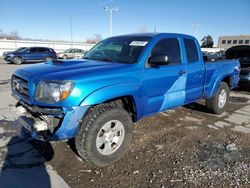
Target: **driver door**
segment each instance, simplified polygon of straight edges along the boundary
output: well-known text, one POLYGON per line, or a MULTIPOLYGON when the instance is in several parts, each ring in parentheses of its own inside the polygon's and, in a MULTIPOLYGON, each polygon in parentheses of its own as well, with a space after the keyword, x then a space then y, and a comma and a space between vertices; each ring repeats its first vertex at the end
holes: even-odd
POLYGON ((151 52, 150 57, 157 55, 164 55, 168 56, 169 64, 155 67, 148 64, 145 69, 144 81, 144 85, 146 92, 147 102, 145 111, 145 115, 148 115, 157 112, 161 111, 181 105, 183 105, 185 101, 185 96, 186 80, 187 76, 186 71, 186 65, 182 62, 180 46, 180 42, 178 38, 165 38, 158 41, 152 49, 151 52))

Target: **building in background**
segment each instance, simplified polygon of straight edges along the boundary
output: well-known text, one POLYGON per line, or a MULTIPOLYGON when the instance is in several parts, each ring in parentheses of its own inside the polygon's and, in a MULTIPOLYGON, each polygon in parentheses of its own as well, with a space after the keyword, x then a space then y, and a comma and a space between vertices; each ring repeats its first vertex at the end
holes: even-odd
POLYGON ((222 48, 226 50, 227 49, 234 46, 243 45, 250 45, 250 35, 240 35, 238 36, 220 36, 218 42, 218 48, 222 48))

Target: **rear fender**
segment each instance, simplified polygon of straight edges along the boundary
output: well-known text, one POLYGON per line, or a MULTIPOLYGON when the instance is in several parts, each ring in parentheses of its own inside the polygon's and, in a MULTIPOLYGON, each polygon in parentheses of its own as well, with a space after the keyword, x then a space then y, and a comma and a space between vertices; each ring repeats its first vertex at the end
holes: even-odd
POLYGON ((238 80, 235 76, 235 79, 234 76, 230 75, 226 75, 226 76, 219 78, 216 80, 212 88, 210 93, 209 94, 206 98, 210 98, 214 96, 219 87, 221 82, 227 78, 229 78, 229 82, 230 83, 226 82, 231 89, 232 89, 237 85, 238 81, 238 80), (235 80, 237 79, 237 81, 235 80))
POLYGON ((230 88, 231 89, 235 88, 237 85, 239 81, 240 67, 240 65, 238 61, 234 64, 233 70, 227 71, 227 69, 231 67, 226 67, 225 66, 225 71, 223 68, 223 71, 221 66, 219 70, 217 67, 213 75, 213 78, 211 78, 210 83, 213 82, 215 83, 213 85, 212 83, 210 87, 209 83, 205 88, 205 93, 204 98, 210 98, 214 96, 219 87, 221 82, 226 82, 230 88), (224 72, 226 72, 228 73, 226 74, 220 74, 224 72))

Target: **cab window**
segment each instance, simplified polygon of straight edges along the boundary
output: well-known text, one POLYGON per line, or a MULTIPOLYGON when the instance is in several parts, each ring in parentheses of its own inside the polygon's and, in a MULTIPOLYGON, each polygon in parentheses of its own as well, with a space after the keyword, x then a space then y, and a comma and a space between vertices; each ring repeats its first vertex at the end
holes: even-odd
POLYGON ((197 46, 194 40, 192 39, 184 39, 184 43, 186 51, 186 52, 188 63, 193 63, 198 61, 199 60, 197 46))
POLYGON ((151 56, 161 55, 165 55, 168 56, 169 64, 180 64, 181 62, 181 56, 179 42, 177 38, 167 38, 159 41, 153 48, 151 52, 151 56))

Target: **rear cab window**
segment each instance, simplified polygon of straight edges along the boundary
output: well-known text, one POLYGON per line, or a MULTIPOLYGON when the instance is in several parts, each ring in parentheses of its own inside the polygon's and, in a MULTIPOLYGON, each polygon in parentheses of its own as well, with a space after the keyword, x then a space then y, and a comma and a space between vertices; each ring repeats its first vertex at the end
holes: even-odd
POLYGON ((199 61, 199 57, 198 50, 196 43, 193 39, 184 39, 184 42, 186 53, 188 63, 194 63, 198 61, 199 61))

